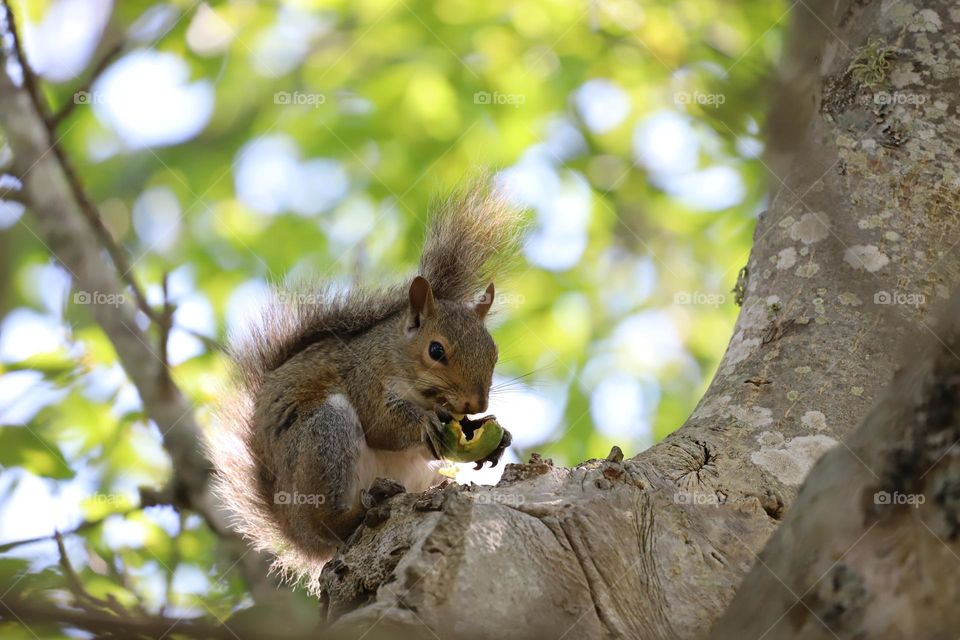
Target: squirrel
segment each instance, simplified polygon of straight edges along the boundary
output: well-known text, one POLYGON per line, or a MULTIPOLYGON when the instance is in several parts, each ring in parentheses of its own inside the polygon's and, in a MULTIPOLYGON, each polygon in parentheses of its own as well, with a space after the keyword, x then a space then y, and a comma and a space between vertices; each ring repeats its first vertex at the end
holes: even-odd
MULTIPOLYGON (((215 469, 216 492, 234 516, 237 527, 257 549, 275 554, 274 569, 290 581, 316 585, 320 570, 336 549, 363 522, 368 493, 378 478, 391 479, 408 491, 419 492, 438 484, 443 431, 452 414, 474 414, 486 411, 498 349, 484 322, 494 298, 493 277, 518 254, 522 232, 519 212, 481 178, 441 203, 430 218, 417 276, 392 287, 337 290, 330 285, 275 293, 258 320, 229 340, 228 353, 234 365, 233 393, 220 409, 207 447, 215 469)), ((484 460, 495 466, 512 437, 506 430, 498 448, 484 460)))

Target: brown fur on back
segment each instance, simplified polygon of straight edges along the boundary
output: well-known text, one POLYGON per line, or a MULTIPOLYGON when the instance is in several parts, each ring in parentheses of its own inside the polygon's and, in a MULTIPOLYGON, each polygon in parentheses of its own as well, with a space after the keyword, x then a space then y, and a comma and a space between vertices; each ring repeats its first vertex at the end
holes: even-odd
MULTIPOLYGON (((230 338, 229 352, 235 368, 231 389, 220 408, 217 421, 208 441, 208 453, 218 472, 217 493, 234 515, 236 526, 256 548, 276 554, 275 569, 314 587, 319 570, 332 549, 319 546, 310 550, 291 542, 279 520, 273 493, 274 470, 267 465, 276 464, 272 451, 260 451, 270 439, 259 437, 253 415, 255 402, 270 374, 312 345, 324 342, 323 349, 336 348, 336 337, 345 338, 362 334, 402 312, 408 304, 409 279, 394 285, 380 288, 357 287, 344 292, 327 285, 297 285, 278 291, 262 312, 258 320, 230 338)), ((418 271, 429 281, 437 298, 463 302, 477 297, 517 252, 522 230, 519 212, 492 191, 487 179, 478 179, 434 207, 418 271)))
MULTIPOLYGON (((244 384, 249 388, 259 386, 265 373, 273 370, 310 345, 326 337, 359 334, 402 310, 406 306, 409 283, 407 279, 391 286, 378 288, 356 287, 344 292, 328 284, 314 285, 295 283, 279 292, 263 311, 260 320, 247 328, 245 333, 230 336, 229 351, 244 384)), ((437 298, 458 301, 467 301, 480 295, 496 274, 506 269, 509 261, 516 253, 522 233, 522 224, 518 211, 492 190, 489 180, 481 177, 435 205, 429 222, 418 271, 430 283, 437 298)))

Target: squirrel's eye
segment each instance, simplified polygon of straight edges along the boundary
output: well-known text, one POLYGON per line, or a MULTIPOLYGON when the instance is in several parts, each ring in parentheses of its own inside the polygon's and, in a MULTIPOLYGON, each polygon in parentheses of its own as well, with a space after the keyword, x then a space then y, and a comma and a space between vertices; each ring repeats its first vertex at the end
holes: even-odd
POLYGON ((436 361, 440 361, 444 358, 445 352, 444 347, 438 342, 434 341, 429 344, 428 353, 431 358, 436 361))

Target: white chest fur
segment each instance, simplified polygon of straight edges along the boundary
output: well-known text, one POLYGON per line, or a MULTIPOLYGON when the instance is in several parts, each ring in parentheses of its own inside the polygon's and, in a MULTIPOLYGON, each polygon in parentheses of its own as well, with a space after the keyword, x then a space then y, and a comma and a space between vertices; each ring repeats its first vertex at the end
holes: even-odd
POLYGON ((440 463, 431 459, 425 447, 418 447, 402 451, 394 451, 378 450, 367 447, 362 453, 358 467, 358 487, 363 488, 369 487, 373 480, 379 477, 392 479, 403 485, 408 492, 417 492, 422 491, 440 482, 443 478, 436 473, 440 463))
MULTIPOLYGON (((361 446, 356 467, 355 490, 357 495, 364 489, 368 488, 377 477, 391 479, 403 485, 408 492, 419 492, 439 483, 443 478, 436 472, 442 463, 432 460, 426 446, 420 446, 401 451, 393 451, 369 448, 364 442, 361 446)), ((362 428, 356 413, 348 398, 342 394, 335 394, 326 399, 328 403, 335 406, 347 415, 352 417, 357 429, 362 433, 362 428)))

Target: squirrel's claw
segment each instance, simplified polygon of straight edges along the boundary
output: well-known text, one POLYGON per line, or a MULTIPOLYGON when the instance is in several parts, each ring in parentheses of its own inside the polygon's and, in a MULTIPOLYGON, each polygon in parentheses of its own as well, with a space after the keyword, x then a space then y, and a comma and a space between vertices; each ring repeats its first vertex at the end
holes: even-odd
POLYGON ((476 461, 474 469, 478 470, 482 468, 484 462, 491 462, 490 468, 496 467, 502 457, 505 450, 512 443, 512 436, 508 430, 504 429, 502 438, 496 449, 483 459, 476 461))
POLYGON ((377 477, 370 486, 361 492, 361 503, 366 509, 370 509, 377 505, 385 503, 389 497, 405 492, 405 487, 401 484, 389 478, 377 477))
POLYGON ((370 486, 361 492, 361 504, 364 510, 363 521, 365 526, 373 528, 385 521, 391 516, 389 497, 406 491, 403 485, 391 479, 381 477, 377 477, 370 486))

